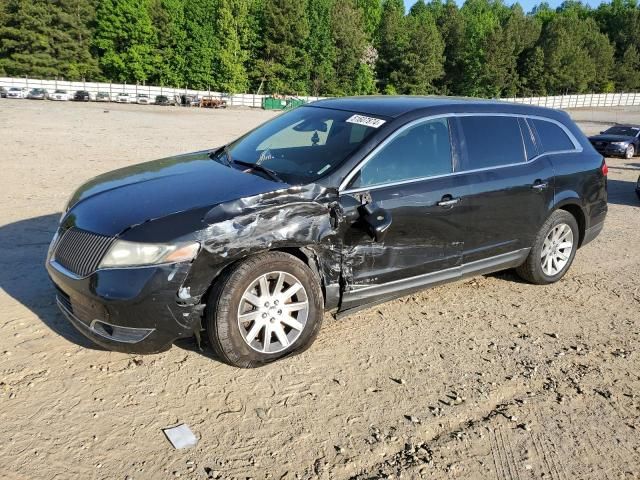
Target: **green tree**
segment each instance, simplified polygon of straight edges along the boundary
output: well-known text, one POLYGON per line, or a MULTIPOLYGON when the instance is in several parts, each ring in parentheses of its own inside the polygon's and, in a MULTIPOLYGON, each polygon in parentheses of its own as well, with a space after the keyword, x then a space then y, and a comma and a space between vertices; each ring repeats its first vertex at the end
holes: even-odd
POLYGON ((245 68, 248 58, 248 54, 243 45, 243 33, 246 27, 248 12, 248 3, 244 0, 218 0, 219 2, 216 14, 216 32, 217 42, 213 62, 213 75, 215 88, 225 92, 247 92, 249 85, 249 79, 245 68))
POLYGON ((93 18, 94 9, 90 0, 60 0, 56 2, 44 1, 8 0, 0 6, 0 69, 8 75, 17 76, 26 75, 45 78, 62 77, 73 80, 92 79, 98 76, 97 63, 90 53, 91 32, 88 27, 93 18))
POLYGON ((276 93, 291 94, 306 94, 308 88, 311 62, 306 47, 310 29, 308 18, 306 14, 306 0, 271 0, 264 3, 263 43, 263 53, 258 65, 267 91, 276 93))
POLYGON ((444 65, 445 75, 437 82, 439 91, 444 94, 461 93, 464 80, 464 69, 463 60, 466 54, 465 49, 465 40, 464 33, 465 25, 464 18, 461 14, 454 0, 449 0, 444 4, 439 0, 434 0, 427 5, 429 11, 434 18, 439 31, 444 43, 444 65))
POLYGON ((444 43, 433 18, 424 2, 419 0, 412 8, 409 16, 404 19, 407 36, 407 42, 402 51, 398 70, 390 74, 391 82, 400 93, 413 94, 432 94, 437 92, 436 81, 444 74, 443 63, 444 43))
POLYGON ((580 93, 590 91, 600 91, 607 85, 613 62, 614 49, 606 37, 600 32, 594 20, 590 18, 582 19, 570 14, 565 14, 557 16, 547 24, 543 32, 542 45, 544 49, 547 90, 550 94, 571 93, 580 93))
POLYGON ((392 82, 392 78, 394 78, 401 69, 402 55, 406 48, 408 41, 408 32, 405 21, 404 14, 404 4, 402 0, 384 0, 382 17, 379 30, 377 50, 379 55, 377 65, 377 71, 381 89, 386 92, 397 89, 392 82))
POLYGON ((308 0, 308 12, 309 24, 313 26, 310 30, 307 42, 307 49, 310 60, 310 86, 309 91, 314 95, 332 94, 336 92, 336 72, 334 68, 337 53, 332 36, 332 11, 334 7, 334 0, 308 0))
POLYGON ((96 29, 93 43, 103 74, 109 79, 125 82, 144 82, 154 74, 154 69, 157 64, 156 53, 156 32, 153 28, 147 2, 130 0, 100 0, 96 17, 96 29))
POLYGON ((185 58, 185 72, 184 79, 187 87, 204 89, 211 88, 215 82, 213 74, 213 62, 216 51, 216 21, 215 17, 217 0, 190 0, 185 3, 185 25, 186 39, 184 52, 185 58))
POLYGON ((157 42, 155 56, 157 62, 151 80, 161 85, 180 86, 184 85, 185 79, 185 54, 186 40, 184 6, 183 0, 153 0, 150 5, 151 20, 157 35, 157 42))
POLYGON ((518 66, 524 59, 520 57, 535 45, 539 38, 541 30, 541 23, 530 17, 526 17, 520 6, 516 4, 509 10, 508 14, 486 39, 482 48, 486 53, 485 61, 480 78, 480 90, 482 94, 491 97, 514 96, 519 92, 521 83, 518 66))
POLYGON ((544 51, 540 46, 536 46, 525 55, 522 68, 521 93, 525 96, 542 96, 546 95, 546 77, 544 51))
POLYGON ((357 0, 357 7, 361 10, 363 19, 364 29, 368 40, 371 44, 375 44, 382 16, 382 5, 381 0, 357 0))
POLYGON ((615 73, 616 86, 623 91, 637 90, 640 89, 640 55, 637 48, 633 45, 628 47, 624 53, 615 73))

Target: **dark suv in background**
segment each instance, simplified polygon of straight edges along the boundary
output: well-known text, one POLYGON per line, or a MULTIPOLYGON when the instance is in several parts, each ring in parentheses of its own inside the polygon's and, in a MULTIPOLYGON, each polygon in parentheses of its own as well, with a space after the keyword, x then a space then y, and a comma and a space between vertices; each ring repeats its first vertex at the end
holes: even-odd
POLYGON ((323 100, 282 114, 223 147, 128 167, 92 179, 71 196, 49 251, 46 267, 57 288, 57 303, 78 330, 105 347, 130 352, 154 352, 168 348, 175 339, 206 334, 216 354, 227 363, 243 367, 257 366, 305 349, 317 335, 325 310, 341 315, 430 286, 513 267, 521 277, 535 284, 555 283, 567 272, 578 249, 600 233, 607 211, 607 165, 566 113, 542 108, 489 101, 417 97, 358 97, 323 100))

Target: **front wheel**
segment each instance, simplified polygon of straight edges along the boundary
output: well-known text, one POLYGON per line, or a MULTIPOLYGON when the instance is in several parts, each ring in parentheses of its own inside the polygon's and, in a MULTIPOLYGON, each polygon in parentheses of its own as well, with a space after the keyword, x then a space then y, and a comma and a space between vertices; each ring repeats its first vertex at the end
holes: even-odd
POLYGON ((519 276, 528 281, 535 284, 547 284, 556 282, 564 276, 572 263, 576 253, 579 239, 579 232, 577 222, 573 215, 563 210, 555 210, 539 230, 526 261, 516 269, 519 276))
POLYGON ((625 158, 628 159, 632 159, 635 155, 635 148, 633 144, 631 144, 626 148, 625 153, 625 158))
POLYGON ((313 342, 321 326, 323 314, 323 298, 318 276, 303 262, 295 256, 282 252, 269 252, 251 257, 240 262, 214 284, 205 313, 205 324, 209 339, 216 354, 224 361, 234 366, 246 368, 256 367, 288 355, 301 352, 313 342))

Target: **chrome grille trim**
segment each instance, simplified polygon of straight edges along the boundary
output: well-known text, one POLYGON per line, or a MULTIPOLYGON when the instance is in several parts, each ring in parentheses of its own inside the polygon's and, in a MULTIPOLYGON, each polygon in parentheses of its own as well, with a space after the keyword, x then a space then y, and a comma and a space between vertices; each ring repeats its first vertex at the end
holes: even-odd
POLYGON ((55 247, 52 260, 56 262, 66 269, 78 276, 83 277, 87 276, 95 271, 103 257, 113 242, 114 238, 93 233, 73 227, 62 234, 55 247))

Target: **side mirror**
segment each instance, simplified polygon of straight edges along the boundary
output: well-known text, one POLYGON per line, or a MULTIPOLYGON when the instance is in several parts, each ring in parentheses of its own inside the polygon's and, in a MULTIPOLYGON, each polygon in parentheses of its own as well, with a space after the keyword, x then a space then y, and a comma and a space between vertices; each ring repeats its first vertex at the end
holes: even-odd
POLYGON ((384 209, 377 206, 377 205, 368 203, 368 204, 360 206, 359 209, 362 219, 367 227, 369 235, 377 242, 382 242, 384 239, 388 230, 392 223, 392 219, 390 213, 384 209))

